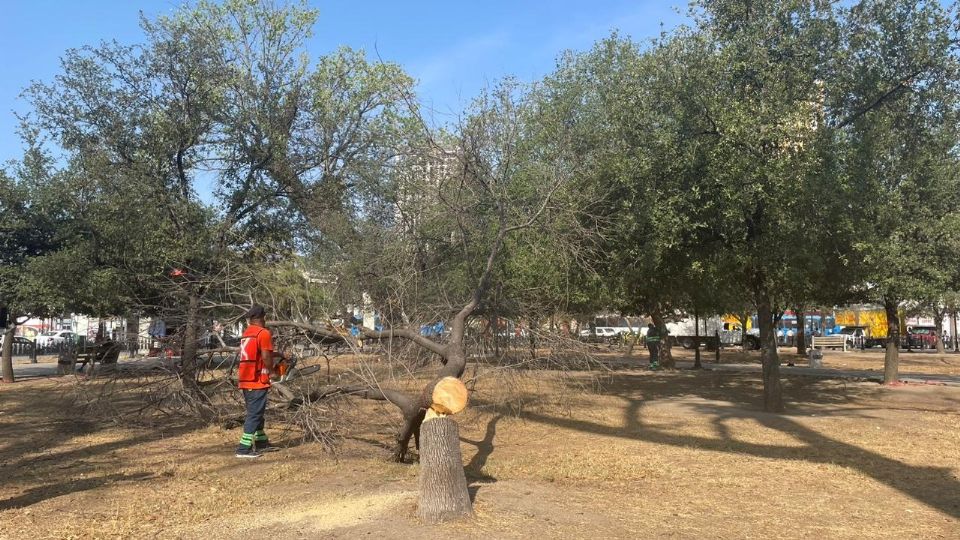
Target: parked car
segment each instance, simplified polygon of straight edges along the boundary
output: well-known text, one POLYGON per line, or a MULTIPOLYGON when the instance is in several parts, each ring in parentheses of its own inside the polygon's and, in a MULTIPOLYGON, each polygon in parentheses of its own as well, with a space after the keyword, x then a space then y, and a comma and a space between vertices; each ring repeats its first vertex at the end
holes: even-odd
POLYGON ((913 326, 908 328, 906 337, 908 347, 922 349, 935 348, 937 340, 936 327, 932 326, 913 326))
POLYGON ((613 340, 618 334, 614 327, 606 327, 598 326, 592 328, 581 330, 580 335, 581 338, 589 342, 604 342, 613 340))
MULTIPOLYGON (((14 336, 12 340, 12 356, 23 356, 28 355, 32 357, 35 357, 37 351, 33 341, 23 336, 14 336)), ((0 334, 0 348, 2 348, 4 341, 4 337, 0 334)))
POLYGON ((617 330, 613 327, 595 327, 595 333, 598 337, 605 338, 612 338, 617 336, 617 330))
MULTIPOLYGON (((35 343, 33 341, 27 338, 20 336, 13 336, 13 342, 14 346, 19 345, 31 346, 35 343)), ((0 347, 4 342, 4 336, 0 333, 0 347)))
POLYGON ((71 331, 63 330, 44 332, 38 336, 36 342, 37 347, 50 347, 59 345, 65 343, 72 343, 76 341, 77 335, 71 331))

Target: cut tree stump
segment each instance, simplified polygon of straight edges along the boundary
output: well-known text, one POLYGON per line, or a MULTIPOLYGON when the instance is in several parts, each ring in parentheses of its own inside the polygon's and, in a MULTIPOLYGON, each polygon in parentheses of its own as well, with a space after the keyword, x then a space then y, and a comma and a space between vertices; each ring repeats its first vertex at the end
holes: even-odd
POLYGON ((425 522, 434 523, 453 520, 473 515, 472 504, 470 499, 461 455, 458 425, 452 418, 436 414, 430 410, 421 426, 420 465, 419 486, 420 490, 417 516, 425 522))
POLYGON ((466 407, 468 399, 468 392, 464 384, 459 378, 453 377, 444 377, 438 381, 434 387, 432 394, 432 402, 430 408, 436 412, 443 415, 455 414, 460 412, 466 407))

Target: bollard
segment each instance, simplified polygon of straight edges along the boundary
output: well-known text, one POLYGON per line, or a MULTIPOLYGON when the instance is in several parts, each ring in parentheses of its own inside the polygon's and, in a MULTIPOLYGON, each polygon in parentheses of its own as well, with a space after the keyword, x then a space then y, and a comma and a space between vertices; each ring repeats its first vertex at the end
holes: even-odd
POLYGON ((822 368, 822 364, 823 352, 818 349, 810 349, 808 356, 808 363, 809 367, 814 368, 822 368))

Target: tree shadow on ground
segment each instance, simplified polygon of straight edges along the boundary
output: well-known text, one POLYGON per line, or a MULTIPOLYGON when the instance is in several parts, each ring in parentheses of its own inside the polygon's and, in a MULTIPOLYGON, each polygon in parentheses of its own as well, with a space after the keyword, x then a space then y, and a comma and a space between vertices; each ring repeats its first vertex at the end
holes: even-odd
MULTIPOLYGON (((588 433, 679 447, 691 447, 714 452, 732 453, 758 457, 837 465, 858 471, 916 500, 955 518, 960 518, 960 484, 948 467, 927 467, 910 465, 875 452, 828 437, 785 415, 761 412, 758 406, 762 401, 761 390, 758 381, 736 376, 720 385, 712 385, 702 379, 699 384, 687 374, 674 373, 640 376, 618 375, 618 383, 609 386, 603 394, 617 396, 625 401, 622 426, 610 426, 586 420, 558 417, 539 412, 526 411, 520 416, 527 420, 588 433), (655 426, 644 426, 640 420, 640 409, 648 403, 659 399, 676 398, 684 395, 716 401, 720 403, 697 403, 692 406, 697 413, 714 415, 717 437, 707 437, 674 433, 655 426), (753 443, 733 438, 724 425, 725 421, 732 418, 750 418, 769 428, 791 436, 804 445, 798 446, 753 443), (680 375, 681 380, 675 380, 673 375, 680 375)), ((851 396, 842 392, 821 392, 823 401, 828 404, 850 403, 851 396)), ((815 383, 801 382, 799 387, 810 393, 810 385, 815 383)))
MULTIPOLYGON (((4 480, 7 486, 21 482, 35 482, 46 473, 51 479, 42 485, 29 488, 26 492, 16 496, 0 500, 0 511, 12 508, 27 506, 74 492, 90 490, 119 481, 140 480, 156 477, 155 473, 115 474, 99 476, 104 464, 92 459, 125 448, 156 440, 157 434, 150 432, 109 442, 41 455, 37 457, 27 455, 4 466, 4 480)), ((166 436, 174 436, 186 433, 193 429, 181 429, 167 432, 166 436)))
POLYGON ((473 482, 488 483, 493 483, 498 480, 484 472, 483 469, 488 459, 495 449, 494 440, 496 433, 496 425, 504 415, 498 414, 488 421, 483 439, 475 441, 460 437, 461 442, 467 443, 476 446, 477 451, 465 467, 467 478, 473 482))
MULTIPOLYGON (((602 380, 602 394, 653 401, 688 397, 726 402, 732 405, 760 411, 763 407, 763 393, 756 374, 721 371, 679 370, 643 374, 615 373, 602 380)), ((797 375, 782 379, 783 394, 788 416, 792 414, 807 415, 814 412, 818 414, 844 414, 848 412, 855 416, 854 411, 872 409, 856 405, 864 399, 875 395, 879 385, 852 383, 842 380, 797 375)), ((932 408, 902 407, 884 403, 882 409, 941 412, 949 412, 949 408, 936 409, 932 408)), ((946 403, 956 400, 942 399, 946 403)))
POLYGON ((23 494, 0 501, 0 511, 29 506, 50 499, 73 493, 85 491, 120 482, 148 480, 157 477, 153 473, 141 472, 133 474, 118 473, 104 476, 76 479, 36 487, 28 490, 23 494))
POLYGON ((13 435, 0 449, 1 484, 8 498, 0 500, 0 511, 34 504, 74 492, 90 490, 119 481, 141 480, 153 477, 153 473, 143 472, 128 474, 104 474, 104 470, 123 465, 122 460, 114 456, 114 452, 167 437, 176 437, 203 428, 206 424, 182 418, 162 421, 162 430, 155 427, 132 427, 120 433, 106 435, 112 439, 105 442, 87 444, 74 439, 117 429, 116 418, 87 418, 78 413, 69 394, 56 387, 37 387, 15 393, 3 394, 3 414, 0 426, 13 435), (22 492, 10 497, 12 492, 22 492))

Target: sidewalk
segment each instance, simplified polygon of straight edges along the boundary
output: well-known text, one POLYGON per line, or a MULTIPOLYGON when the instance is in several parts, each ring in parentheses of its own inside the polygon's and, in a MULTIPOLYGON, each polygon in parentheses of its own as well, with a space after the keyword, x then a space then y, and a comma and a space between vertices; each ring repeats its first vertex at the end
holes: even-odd
MULTIPOLYGON (((57 359, 54 355, 53 357, 40 357, 38 363, 31 363, 28 359, 14 358, 13 370, 15 379, 22 379, 57 376, 57 359)), ((157 358, 133 357, 135 358, 122 358, 118 361, 118 365, 129 366, 143 367, 147 368, 156 365, 160 365, 161 361, 157 358)))
MULTIPOLYGON (((781 376, 801 376, 831 379, 851 379, 883 382, 883 371, 858 370, 823 368, 812 368, 801 366, 788 366, 782 363, 780 367, 781 376)), ((910 373, 900 371, 898 381, 913 384, 928 384, 952 386, 960 386, 960 376, 932 374, 910 373)), ((761 374, 762 370, 761 364, 731 363, 715 364, 712 359, 701 361, 702 369, 709 371, 723 371, 761 374)), ((638 358, 633 360, 606 359, 602 363, 611 367, 622 368, 644 369, 648 366, 645 356, 642 360, 638 358)), ((685 360, 676 360, 677 369, 692 369, 694 362, 685 360)))
MULTIPOLYGON (((781 376, 802 376, 838 379, 858 379, 879 382, 883 382, 883 371, 847 370, 824 368, 813 368, 798 366, 792 366, 780 365, 781 376)), ((914 384, 932 384, 952 386, 960 386, 960 377, 948 375, 908 373, 900 371, 898 381, 914 384)), ((703 363, 703 369, 717 371, 733 371, 759 373, 763 370, 759 364, 725 364, 703 363)), ((684 363, 688 368, 693 366, 692 362, 677 362, 679 368, 684 363)))
MULTIPOLYGON (((18 357, 14 359, 13 371, 15 379, 25 379, 57 376, 57 356, 41 356, 36 363, 31 363, 28 358, 18 357)), ((174 365, 180 361, 179 357, 166 358, 137 356, 135 357, 120 358, 117 365, 125 371, 147 371, 157 368, 162 368, 167 370, 174 369, 174 365)), ((205 367, 216 369, 230 366, 231 356, 222 354, 208 358, 205 367)))

